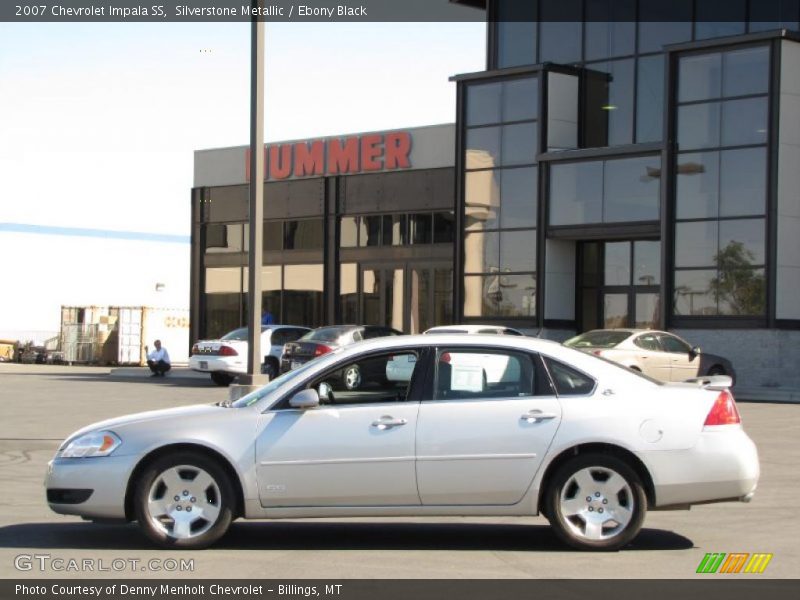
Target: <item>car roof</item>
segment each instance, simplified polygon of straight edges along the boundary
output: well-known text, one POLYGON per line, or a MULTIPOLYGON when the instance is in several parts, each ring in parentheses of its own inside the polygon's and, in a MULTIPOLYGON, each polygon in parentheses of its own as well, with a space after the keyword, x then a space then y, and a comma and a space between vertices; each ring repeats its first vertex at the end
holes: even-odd
POLYGON ((500 325, 463 324, 451 325, 438 326, 427 329, 425 333, 443 331, 463 331, 467 333, 477 333, 478 331, 490 329, 498 331, 510 330, 519 331, 514 328, 500 325))

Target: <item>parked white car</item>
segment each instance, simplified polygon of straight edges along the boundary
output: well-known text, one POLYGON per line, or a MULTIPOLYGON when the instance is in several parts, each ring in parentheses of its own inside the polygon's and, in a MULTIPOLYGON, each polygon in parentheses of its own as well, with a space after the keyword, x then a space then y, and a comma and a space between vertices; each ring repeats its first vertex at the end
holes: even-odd
POLYGON ((705 352, 672 333, 645 329, 605 329, 589 331, 567 340, 564 345, 610 360, 659 380, 677 382, 704 376, 729 376, 734 384, 736 376, 732 363, 723 357, 705 352))
MULTIPOLYGON (((247 372, 248 340, 248 329, 244 327, 231 331, 217 340, 206 340, 197 342, 192 348, 189 364, 189 368, 196 371, 210 374, 211 378, 217 385, 228 386, 236 376, 247 372)), ((278 375, 280 359, 284 344, 296 340, 309 332, 309 328, 297 326, 269 325, 261 327, 261 350, 264 355, 261 372, 273 378, 278 375)))
MULTIPOLYGON (((757 449, 743 429, 733 396, 720 380, 667 385, 594 356, 539 339, 515 336, 422 335, 379 338, 338 348, 283 375, 233 403, 181 407, 108 420, 88 426, 67 437, 49 464, 45 485, 49 505, 55 512, 88 518, 136 520, 149 538, 163 547, 200 548, 218 541, 236 518, 495 516, 500 517, 544 515, 563 542, 583 550, 614 550, 636 538, 648 510, 686 508, 694 504, 751 500, 760 476, 757 449), (388 382, 384 376, 386 362, 402 354, 416 357, 409 382, 388 382), (335 388, 329 382, 353 364, 362 365, 363 381, 357 389, 335 388), (506 369, 485 368, 487 355, 506 369)), ((700 547, 714 541, 694 540, 700 547)))

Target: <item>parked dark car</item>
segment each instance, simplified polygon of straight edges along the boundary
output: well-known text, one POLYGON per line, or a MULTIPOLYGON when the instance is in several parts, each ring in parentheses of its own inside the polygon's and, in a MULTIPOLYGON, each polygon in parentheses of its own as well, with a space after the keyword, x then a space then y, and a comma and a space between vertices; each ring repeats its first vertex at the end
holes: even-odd
MULTIPOLYGON (((285 344, 281 358, 280 368, 282 373, 292 370, 315 358, 328 353, 337 348, 360 341, 382 337, 404 335, 399 331, 388 327, 364 325, 336 325, 317 328, 296 341, 285 344)), ((365 377, 359 365, 352 365, 347 369, 339 374, 330 382, 335 388, 352 390, 358 389, 365 377)), ((383 368, 385 378, 385 364, 383 368)))

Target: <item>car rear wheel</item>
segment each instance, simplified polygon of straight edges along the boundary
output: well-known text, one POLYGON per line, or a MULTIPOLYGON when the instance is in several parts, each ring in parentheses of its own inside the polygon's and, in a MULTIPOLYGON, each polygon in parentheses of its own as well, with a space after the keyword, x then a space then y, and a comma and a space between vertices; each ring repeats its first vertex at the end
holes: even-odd
POLYGON ((233 382, 234 377, 225 373, 217 372, 212 372, 211 375, 211 379, 216 385, 223 386, 228 386, 233 382))
POLYGON ((617 550, 629 543, 640 531, 646 511, 646 498, 640 478, 628 464, 613 456, 601 454, 587 454, 573 457, 558 468, 552 479, 545 496, 546 513, 558 537, 572 547, 583 550, 617 550))
POLYGON ((135 500, 135 511, 138 522, 146 536, 161 547, 194 549, 207 547, 224 535, 233 519, 235 500, 234 490, 229 477, 217 462, 201 454, 192 452, 180 452, 157 460, 147 467, 141 475, 136 485, 135 500))
POLYGON ((350 367, 346 368, 343 374, 343 381, 344 385, 347 390, 355 390, 359 388, 362 382, 362 378, 361 371, 358 365, 351 365, 350 367))

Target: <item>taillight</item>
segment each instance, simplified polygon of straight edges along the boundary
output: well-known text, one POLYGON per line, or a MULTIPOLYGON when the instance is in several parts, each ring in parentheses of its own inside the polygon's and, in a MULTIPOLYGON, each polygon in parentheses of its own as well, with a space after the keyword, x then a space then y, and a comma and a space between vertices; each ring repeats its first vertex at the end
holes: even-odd
POLYGON ((602 356, 602 350, 595 350, 591 352, 593 353, 592 354, 599 357, 602 356))
POLYGON ((192 355, 199 354, 199 346, 196 344, 192 346, 191 353, 192 355))
POLYGON ((705 421, 704 426, 737 424, 742 423, 733 396, 729 391, 725 390, 720 393, 716 399, 705 421))
POLYGON ((314 351, 314 356, 317 357, 332 351, 332 348, 328 346, 320 344, 317 344, 314 351))
POLYGON ((222 345, 219 350, 219 355, 222 356, 238 356, 238 353, 233 347, 222 345))

